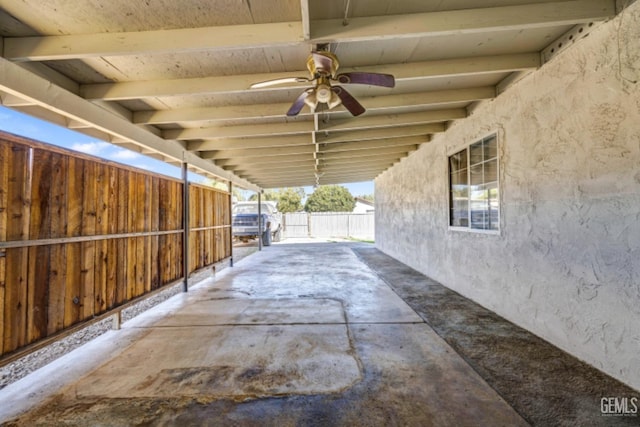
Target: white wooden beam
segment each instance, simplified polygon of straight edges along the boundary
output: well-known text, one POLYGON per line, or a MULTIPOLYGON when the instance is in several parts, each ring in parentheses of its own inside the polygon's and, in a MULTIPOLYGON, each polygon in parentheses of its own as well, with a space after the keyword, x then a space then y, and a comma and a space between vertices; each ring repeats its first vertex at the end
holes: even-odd
POLYGON ((93 128, 117 138, 121 138, 142 147, 150 149, 176 161, 185 161, 199 168, 226 180, 231 181, 244 188, 260 190, 257 186, 245 180, 240 179, 231 173, 187 151, 178 142, 165 140, 122 118, 65 90, 3 58, 0 58, 0 91, 24 98, 35 104, 73 120, 91 124, 93 128))
MULTIPOLYGON (((582 23, 607 19, 615 15, 615 0, 573 0, 569 1, 407 14, 351 18, 348 26, 344 26, 342 19, 311 21, 311 43, 324 43, 389 39, 393 38, 435 36, 476 33, 490 31, 535 28, 582 23)), ((257 48, 298 44, 306 41, 302 21, 258 24, 131 32, 4 38, 4 56, 14 61, 41 61, 113 56, 186 52, 240 48, 257 48)))
POLYGON ((369 150, 382 148, 421 144, 430 142, 430 137, 426 136, 410 136, 408 137, 388 138, 353 142, 335 143, 323 145, 320 146, 320 152, 334 152, 358 150, 369 150))
POLYGON ((429 134, 443 132, 446 127, 441 123, 430 123, 426 124, 407 126, 389 127, 377 129, 348 131, 337 132, 326 135, 322 132, 316 132, 316 142, 322 144, 339 143, 344 142, 370 140, 393 138, 397 138, 409 136, 420 136, 424 137, 429 134))
POLYGON ((209 151, 214 150, 237 149, 262 148, 273 147, 282 147, 302 145, 309 145, 312 143, 310 135, 283 135, 285 136, 253 138, 226 138, 202 141, 189 141, 186 148, 190 151, 209 151))
POLYGON ((379 114, 375 115, 365 113, 361 116, 345 119, 334 120, 330 118, 327 122, 320 121, 319 126, 319 131, 344 131, 364 129, 373 129, 398 126, 414 125, 428 123, 439 122, 465 118, 467 115, 466 109, 460 108, 454 109, 430 110, 412 113, 396 114, 379 114))
MULTIPOLYGON (((359 98, 360 101, 370 113, 387 110, 392 111, 397 108, 407 106, 416 107, 420 106, 445 105, 449 103, 466 102, 495 98, 495 89, 491 87, 478 87, 474 88, 456 89, 405 94, 359 98)), ((313 122, 307 121, 295 121, 283 123, 229 126, 218 126, 202 128, 176 129, 163 131, 163 137, 167 139, 186 140, 262 137, 278 135, 289 135, 310 133, 315 130, 313 122)), ((335 130, 355 128, 346 125, 335 130)))
POLYGON ((383 155, 405 153, 417 150, 420 145, 411 145, 409 146, 389 147, 372 150, 345 151, 343 152, 321 152, 316 154, 323 159, 329 161, 332 159, 357 158, 374 157, 383 155))
POLYGON ((201 156, 202 158, 215 160, 222 159, 236 159, 254 157, 264 158, 264 157, 288 155, 311 154, 315 152, 315 148, 312 144, 298 146, 251 149, 234 149, 203 152, 201 156))
POLYGON ((222 49, 249 48, 267 48, 275 46, 295 45, 304 41, 302 34, 302 24, 298 22, 271 23, 225 26, 146 31, 104 33, 4 38, 4 56, 13 61, 46 61, 90 58, 95 57, 192 52, 222 49))
POLYGON ((315 165, 315 161, 301 161, 296 163, 292 164, 287 163, 280 165, 263 166, 258 164, 252 167, 240 166, 235 166, 234 173, 239 176, 250 173, 277 173, 290 171, 305 170, 308 168, 314 169, 315 165))
MULTIPOLYGON (((307 76, 308 71, 301 70, 293 72, 253 74, 247 75, 205 77, 201 78, 137 81, 113 83, 89 84, 80 86, 80 94, 87 99, 100 99, 112 101, 120 100, 205 94, 212 95, 247 91, 252 83, 286 77, 307 76)), ((366 71, 393 74, 397 82, 451 76, 463 76, 475 74, 500 73, 537 69, 540 64, 540 53, 519 54, 503 55, 428 61, 410 63, 359 67, 340 69, 341 72, 358 71, 366 71)), ((293 87, 305 88, 309 83, 292 83, 265 90, 283 90, 293 87)), ((147 115, 148 123, 160 123, 157 118, 153 120, 147 115)), ((290 105, 286 106, 281 112, 282 117, 290 105)), ((138 120, 142 120, 142 114, 138 114, 138 120)), ((266 114, 273 114, 272 110, 266 114)))
POLYGON ((393 39, 413 37, 440 36, 477 33, 495 31, 525 29, 574 24, 608 19, 615 15, 615 0, 574 0, 518 5, 456 10, 422 13, 350 18, 348 27, 343 25, 342 19, 319 20, 311 22, 312 32, 312 40, 317 43, 333 43, 393 39))
MULTIPOLYGON (((240 119, 260 119, 285 118, 291 103, 273 103, 269 104, 254 104, 248 109, 246 105, 236 105, 216 107, 191 108, 168 110, 148 110, 135 112, 133 115, 133 122, 139 124, 149 124, 153 125, 177 123, 200 122, 211 122, 240 119)), ((302 111, 297 117, 301 119, 312 116, 312 114, 302 111)))
POLYGON ((271 124, 241 125, 235 126, 220 126, 214 127, 167 130, 163 132, 163 136, 167 139, 183 140, 196 139, 218 139, 248 137, 266 137, 276 135, 292 135, 309 133, 314 130, 313 122, 294 122, 271 124))
POLYGON ((271 164, 280 164, 312 160, 314 159, 313 155, 308 153, 302 154, 285 155, 275 156, 267 156, 263 158, 253 157, 244 158, 236 157, 229 159, 225 159, 215 160, 215 164, 219 166, 244 165, 249 166, 271 164))

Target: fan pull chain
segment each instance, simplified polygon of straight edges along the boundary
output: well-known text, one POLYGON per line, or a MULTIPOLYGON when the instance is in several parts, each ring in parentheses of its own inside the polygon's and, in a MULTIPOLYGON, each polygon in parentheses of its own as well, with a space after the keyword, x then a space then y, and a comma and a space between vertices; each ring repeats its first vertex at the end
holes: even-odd
POLYGON ((350 0, 345 0, 345 7, 344 18, 342 24, 343 26, 347 26, 349 25, 348 12, 349 12, 350 0))

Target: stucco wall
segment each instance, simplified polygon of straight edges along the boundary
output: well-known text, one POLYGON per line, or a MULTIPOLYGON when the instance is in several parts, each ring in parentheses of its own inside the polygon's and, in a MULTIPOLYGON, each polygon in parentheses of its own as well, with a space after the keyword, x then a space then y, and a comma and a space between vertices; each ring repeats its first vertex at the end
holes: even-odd
POLYGON ((592 33, 493 100, 480 106, 470 117, 459 122, 376 179, 376 244, 381 250, 525 328, 635 388, 640 390, 640 2, 636 2, 618 17, 593 29, 592 33), (448 229, 447 155, 495 131, 499 138, 501 194, 501 234, 493 235, 454 231, 448 229))

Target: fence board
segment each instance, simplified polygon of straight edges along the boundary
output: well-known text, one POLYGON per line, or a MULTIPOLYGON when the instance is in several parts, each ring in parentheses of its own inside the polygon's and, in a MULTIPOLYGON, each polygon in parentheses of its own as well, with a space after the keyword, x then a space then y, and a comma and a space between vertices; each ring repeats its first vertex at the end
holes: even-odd
MULTIPOLYGON (((27 314, 28 250, 22 248, 12 249, 6 251, 5 284, 5 310, 7 315, 4 327, 4 351, 11 351, 26 344, 27 314)), ((12 144, 10 148, 10 157, 14 166, 9 172, 7 187, 7 221, 6 240, 24 240, 28 238, 29 224, 29 198, 30 160, 31 150, 27 147, 17 144, 12 144)))
MULTIPOLYGON (((47 329, 49 289, 50 248, 45 246, 29 248, 28 309, 27 317, 28 341, 32 342, 47 335, 47 329)), ((30 229, 29 239, 45 239, 50 237, 51 225, 52 160, 51 162, 52 153, 37 149, 34 152, 34 164, 41 166, 33 168, 32 173, 30 229)))
MULTIPOLYGON (((81 265, 80 272, 81 276, 80 287, 81 294, 80 307, 80 319, 86 319, 92 317, 95 313, 94 301, 96 293, 95 267, 96 257, 96 242, 84 242, 80 244, 81 250, 81 265)), ((97 164, 86 160, 83 165, 83 188, 81 236, 96 235, 97 205, 97 189, 98 185, 97 172, 97 164)))
MULTIPOLYGON (((81 258, 81 243, 66 244, 66 262, 64 310, 64 327, 71 326, 80 320, 81 286, 81 276, 80 272, 81 258)), ((73 157, 68 157, 67 160, 66 197, 67 201, 67 223, 66 236, 69 237, 79 236, 81 232, 82 220, 82 201, 83 161, 73 157)))
MULTIPOLYGON (((109 169, 106 165, 97 163, 95 171, 96 183, 95 230, 95 234, 100 235, 104 235, 109 233, 109 206, 110 186, 111 182, 110 178, 109 169)), ((94 307, 93 312, 97 315, 107 310, 107 284, 108 270, 107 266, 108 248, 107 240, 100 240, 95 242, 94 253, 95 257, 94 262, 94 307)))

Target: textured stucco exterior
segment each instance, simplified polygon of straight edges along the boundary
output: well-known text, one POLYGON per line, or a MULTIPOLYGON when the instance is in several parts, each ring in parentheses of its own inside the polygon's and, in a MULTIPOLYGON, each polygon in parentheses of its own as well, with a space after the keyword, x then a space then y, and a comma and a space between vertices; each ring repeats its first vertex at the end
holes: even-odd
POLYGON ((640 391, 640 2, 636 2, 615 18, 592 29, 591 34, 560 54, 537 71, 519 81, 494 100, 481 105, 475 111, 376 179, 376 245, 383 251, 624 382, 640 391), (457 231, 448 228, 448 155, 493 132, 499 137, 501 232, 497 235, 457 231))

